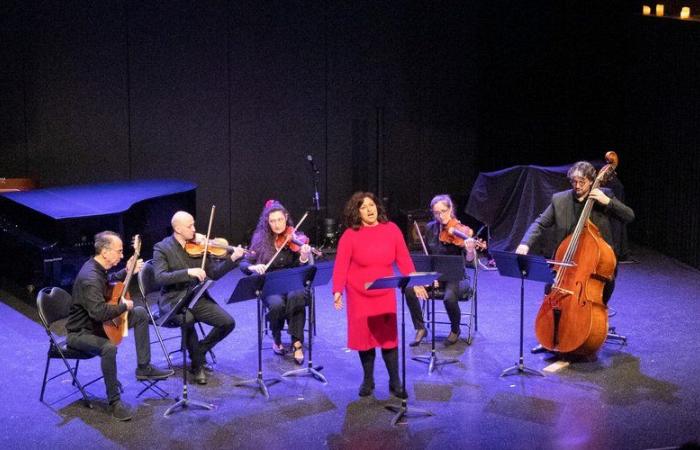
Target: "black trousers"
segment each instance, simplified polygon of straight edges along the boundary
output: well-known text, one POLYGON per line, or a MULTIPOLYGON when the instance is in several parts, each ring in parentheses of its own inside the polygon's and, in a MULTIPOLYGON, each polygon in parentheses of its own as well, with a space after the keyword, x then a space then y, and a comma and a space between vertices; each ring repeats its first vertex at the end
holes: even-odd
MULTIPOLYGON (((116 359, 118 347, 110 342, 105 336, 93 334, 92 332, 87 331, 79 333, 69 333, 67 337, 67 344, 72 348, 101 357, 101 367, 106 387, 107 397, 110 403, 120 399, 116 359)), ((150 349, 149 318, 145 308, 136 305, 128 315, 128 326, 133 329, 133 339, 135 344, 137 356, 137 363, 141 366, 149 364, 151 356, 150 349)))
MULTIPOLYGON (((470 288, 468 279, 460 281, 441 282, 440 286, 444 293, 443 299, 446 311, 450 321, 452 333, 460 333, 460 328, 461 310, 459 304, 459 299, 471 296, 470 288)), ((415 330, 425 328, 423 314, 420 302, 412 288, 407 288, 405 292, 406 296, 406 302, 409 309, 415 330)))
MULTIPOLYGON (((203 295, 197 302, 192 309, 187 310, 185 318, 185 322, 188 328, 186 345, 190 356, 193 370, 197 370, 206 363, 206 353, 232 332, 235 327, 235 322, 232 316, 227 312, 217 303, 206 295, 203 295), (200 322, 209 325, 213 327, 209 333, 200 341, 194 328, 195 322, 200 322)), ((166 326, 181 326, 183 318, 182 314, 173 316, 166 326)))
POLYGON ((306 290, 302 289, 291 291, 285 295, 271 295, 264 298, 263 302, 268 309, 267 317, 270 324, 270 329, 276 344, 280 344, 281 334, 282 329, 286 320, 288 324, 288 333, 292 338, 292 342, 298 341, 303 342, 304 334, 306 295, 306 290))

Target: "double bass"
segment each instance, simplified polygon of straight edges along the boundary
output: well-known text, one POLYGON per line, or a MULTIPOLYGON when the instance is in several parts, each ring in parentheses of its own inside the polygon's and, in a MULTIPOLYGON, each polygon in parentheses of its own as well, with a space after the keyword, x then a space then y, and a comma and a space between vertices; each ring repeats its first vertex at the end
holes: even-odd
MULTIPOLYGON (((608 312, 603 300, 603 291, 605 284, 613 279, 617 262, 614 251, 602 236, 597 226, 589 219, 595 200, 589 197, 586 201, 574 231, 561 242, 555 254, 555 259, 562 263, 556 269, 556 276, 550 292, 544 298, 535 320, 535 334, 540 344, 548 350, 583 355, 593 355, 602 345, 607 337, 608 327, 608 312)), ((591 190, 598 188, 608 181, 613 175, 618 163, 618 155, 612 151, 605 154, 607 164, 601 169, 592 185, 591 190)))
MULTIPOLYGON (((132 259, 133 263, 127 269, 127 273, 124 282, 111 283, 107 288, 105 295, 105 299, 108 304, 119 305, 125 299, 130 299, 130 295, 128 291, 129 285, 139 260, 141 245, 140 235, 136 234, 133 239, 134 255, 132 259)), ((128 336, 128 310, 117 317, 107 321, 103 322, 103 329, 110 342, 116 345, 121 344, 122 338, 128 336)))

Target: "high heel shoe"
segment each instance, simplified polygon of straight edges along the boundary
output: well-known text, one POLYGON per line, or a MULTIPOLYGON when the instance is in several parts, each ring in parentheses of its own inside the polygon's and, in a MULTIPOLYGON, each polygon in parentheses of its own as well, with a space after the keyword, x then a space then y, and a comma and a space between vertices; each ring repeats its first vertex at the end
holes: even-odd
POLYGON ((298 340, 294 345, 293 347, 294 353, 293 357, 296 364, 298 365, 302 365, 304 361, 303 346, 298 340))
POLYGON ((410 347, 414 347, 418 346, 425 337, 427 335, 427 331, 426 328, 421 328, 416 331, 416 333, 414 341, 409 344, 410 347))

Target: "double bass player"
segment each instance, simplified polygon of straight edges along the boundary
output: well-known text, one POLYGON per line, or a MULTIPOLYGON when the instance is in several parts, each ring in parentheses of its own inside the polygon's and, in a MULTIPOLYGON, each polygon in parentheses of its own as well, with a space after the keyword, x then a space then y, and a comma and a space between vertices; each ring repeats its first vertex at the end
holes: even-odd
MULTIPOLYGON (((567 236, 573 232, 582 213, 587 199, 595 200, 588 219, 596 226, 605 242, 612 247, 612 238, 610 218, 614 217, 624 223, 631 222, 634 218, 634 211, 616 198, 608 188, 593 188, 596 177, 596 170, 589 162, 581 161, 574 164, 566 174, 573 189, 555 193, 552 197, 551 203, 545 210, 529 227, 516 250, 517 254, 527 254, 531 246, 535 244, 545 233, 553 233, 557 243, 561 243, 567 236)), ((616 265, 611 279, 605 283, 602 295, 603 302, 606 306, 614 290, 617 267, 616 265)), ((532 349, 533 354, 548 350, 541 344, 532 349)), ((546 286, 546 292, 549 292, 550 286, 546 286)))

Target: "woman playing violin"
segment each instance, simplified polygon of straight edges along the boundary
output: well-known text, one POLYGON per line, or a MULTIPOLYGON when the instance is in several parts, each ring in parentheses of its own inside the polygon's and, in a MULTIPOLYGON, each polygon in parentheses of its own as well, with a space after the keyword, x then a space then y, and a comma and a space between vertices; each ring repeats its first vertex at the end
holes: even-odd
MULTIPOLYGON (((248 275, 256 273, 262 274, 268 271, 294 267, 309 263, 311 247, 301 239, 306 237, 298 233, 294 233, 293 222, 287 210, 279 201, 269 200, 262 211, 251 242, 251 251, 240 265, 241 270, 248 275)), ((306 292, 303 288, 280 295, 269 295, 262 300, 268 309, 267 317, 274 341, 273 352, 278 355, 285 355, 285 348, 282 344, 281 333, 285 320, 288 324, 288 332, 291 337, 295 363, 303 364, 304 356, 302 346, 304 333, 306 292)))
MULTIPOLYGON (((455 217, 453 203, 449 195, 442 194, 434 197, 431 202, 431 210, 435 219, 427 224, 424 238, 427 252, 434 255, 464 255, 467 262, 474 260, 475 256, 476 241, 471 238, 473 231, 468 227, 460 223, 455 217), (462 238, 466 235, 467 239, 462 238)), ((440 288, 444 290, 444 303, 451 325, 451 330, 444 344, 448 346, 456 343, 460 334, 460 309, 458 299, 471 296, 467 274, 462 282, 440 282, 440 288)), ((416 332, 415 340, 409 345, 416 347, 427 334, 420 304, 418 299, 428 297, 423 287, 417 287, 413 290, 406 289, 406 300, 416 332)))

